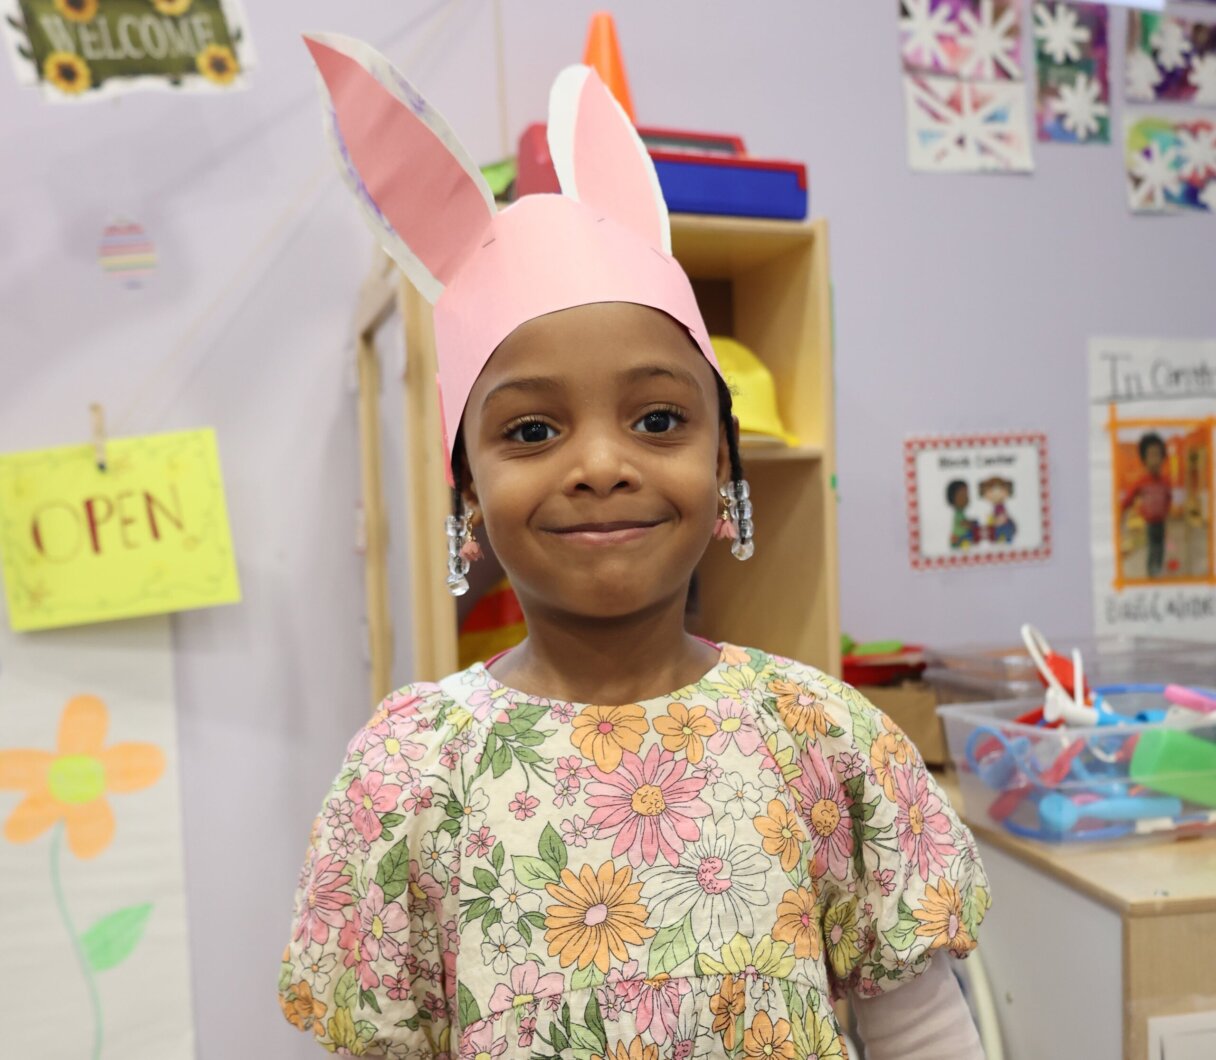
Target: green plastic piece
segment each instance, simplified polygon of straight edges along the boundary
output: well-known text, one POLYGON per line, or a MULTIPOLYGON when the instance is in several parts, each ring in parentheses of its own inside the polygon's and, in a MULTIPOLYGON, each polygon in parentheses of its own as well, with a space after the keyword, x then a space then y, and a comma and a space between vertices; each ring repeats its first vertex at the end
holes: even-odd
POLYGON ((903 642, 895 640, 877 641, 855 646, 853 654, 864 657, 871 656, 896 654, 902 651, 904 647, 903 642))
POLYGON ((481 167, 481 172, 496 199, 504 196, 517 177, 517 160, 513 157, 498 162, 485 165, 481 167))
POLYGON ((1129 770, 1131 780, 1149 789, 1204 806, 1216 808, 1216 743, 1184 731, 1165 729, 1151 729, 1141 735, 1132 757, 1129 770))

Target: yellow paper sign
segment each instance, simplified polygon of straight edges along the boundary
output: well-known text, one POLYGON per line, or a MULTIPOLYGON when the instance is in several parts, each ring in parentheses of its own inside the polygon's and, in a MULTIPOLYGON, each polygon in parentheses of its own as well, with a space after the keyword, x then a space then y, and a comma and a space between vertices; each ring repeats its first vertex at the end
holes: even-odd
POLYGON ((14 630, 45 629, 239 602, 240 594, 214 430, 201 430, 108 441, 106 470, 98 469, 94 447, 83 445, 0 456, 0 555, 10 623, 14 630))

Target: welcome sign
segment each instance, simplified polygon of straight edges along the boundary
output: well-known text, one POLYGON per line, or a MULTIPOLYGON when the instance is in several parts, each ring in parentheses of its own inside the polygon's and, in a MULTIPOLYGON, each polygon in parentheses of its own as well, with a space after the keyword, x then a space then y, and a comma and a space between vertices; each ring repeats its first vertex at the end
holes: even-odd
POLYGON ((10 623, 14 630, 38 630, 239 602, 240 594, 214 431, 206 429, 108 441, 105 470, 98 467, 93 446, 81 445, 0 456, 0 555, 10 623))
POLYGON ((105 98, 135 89, 156 88, 195 91, 225 91, 245 87, 245 74, 253 60, 238 0, 0 0, 9 51, 21 84, 41 85, 47 98, 58 101, 81 101, 105 98))

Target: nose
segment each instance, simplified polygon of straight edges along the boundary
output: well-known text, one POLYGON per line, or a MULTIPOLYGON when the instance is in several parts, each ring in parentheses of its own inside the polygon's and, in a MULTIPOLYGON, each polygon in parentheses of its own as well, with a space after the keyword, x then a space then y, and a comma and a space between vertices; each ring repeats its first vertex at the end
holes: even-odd
POLYGON ((589 431, 569 449, 573 458, 567 478, 567 492, 586 493, 607 496, 614 492, 629 492, 640 487, 640 474, 635 463, 631 460, 624 440, 607 431, 589 431))

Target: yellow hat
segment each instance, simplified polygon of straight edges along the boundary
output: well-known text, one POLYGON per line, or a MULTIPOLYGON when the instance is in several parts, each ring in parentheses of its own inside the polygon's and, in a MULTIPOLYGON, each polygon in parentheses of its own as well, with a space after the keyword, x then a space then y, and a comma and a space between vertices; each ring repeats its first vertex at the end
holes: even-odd
POLYGON ((740 434, 760 434, 780 439, 790 446, 798 446, 798 439, 784 428, 778 409, 775 383, 771 372, 756 355, 745 346, 732 338, 712 335, 710 340, 727 384, 732 393, 734 414, 738 417, 740 434))

